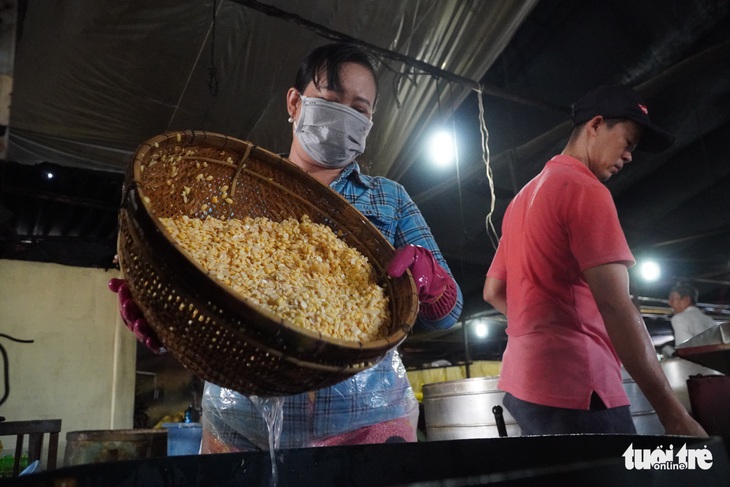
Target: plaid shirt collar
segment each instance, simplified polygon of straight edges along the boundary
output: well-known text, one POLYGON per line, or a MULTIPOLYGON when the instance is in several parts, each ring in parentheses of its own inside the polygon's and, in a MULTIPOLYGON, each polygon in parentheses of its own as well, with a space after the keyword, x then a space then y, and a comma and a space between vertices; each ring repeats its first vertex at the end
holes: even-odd
POLYGON ((373 178, 362 173, 360 166, 355 160, 345 167, 338 177, 333 182, 331 186, 335 186, 336 185, 344 180, 347 180, 353 183, 364 186, 370 189, 374 187, 373 178))

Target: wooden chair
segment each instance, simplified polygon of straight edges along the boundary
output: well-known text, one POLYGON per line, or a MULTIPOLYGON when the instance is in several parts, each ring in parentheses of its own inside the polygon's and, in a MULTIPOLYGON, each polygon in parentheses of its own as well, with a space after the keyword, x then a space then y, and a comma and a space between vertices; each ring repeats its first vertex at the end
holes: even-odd
POLYGON ((13 466, 12 477, 18 476, 20 469, 20 461, 23 450, 24 438, 27 434, 29 438, 28 445, 28 459, 29 463, 37 460, 41 461, 42 450, 44 439, 44 434, 49 432, 49 443, 47 463, 45 469, 50 470, 56 468, 59 436, 62 420, 60 419, 53 419, 49 420, 7 421, 0 422, 0 436, 16 436, 15 456, 13 466))

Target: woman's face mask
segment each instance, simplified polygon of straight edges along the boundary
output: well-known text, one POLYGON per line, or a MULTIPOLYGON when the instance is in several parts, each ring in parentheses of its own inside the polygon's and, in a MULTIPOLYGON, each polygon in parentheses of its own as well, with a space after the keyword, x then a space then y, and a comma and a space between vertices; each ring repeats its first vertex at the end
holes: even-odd
POLYGON ((372 121, 365 116, 348 106, 318 98, 307 97, 300 94, 302 102, 299 119, 296 123, 295 134, 300 144, 313 160, 319 165, 326 168, 342 168, 351 162, 365 150, 366 139, 372 126, 372 121))

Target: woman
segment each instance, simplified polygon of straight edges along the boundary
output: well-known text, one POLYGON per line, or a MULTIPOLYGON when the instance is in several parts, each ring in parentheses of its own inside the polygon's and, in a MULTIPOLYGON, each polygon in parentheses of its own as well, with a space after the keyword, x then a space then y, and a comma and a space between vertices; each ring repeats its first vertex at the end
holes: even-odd
MULTIPOLYGON (((402 186, 385 178, 363 175, 355 159, 364 149, 378 95, 376 74, 368 56, 356 47, 348 44, 329 44, 316 49, 305 58, 297 73, 294 86, 288 90, 286 100, 293 136, 288 159, 297 166, 342 195, 371 221, 397 250, 388 268, 389 275, 397 278, 410 268, 417 285, 421 304, 416 327, 423 329, 441 329, 451 327, 458 319, 462 306, 462 297, 422 215, 402 186)), ((285 398, 280 448, 373 443, 392 441, 416 441, 418 405, 397 351, 392 351, 375 366, 331 387, 285 398)), ((256 403, 244 395, 207 382, 203 396, 203 453, 225 452, 268 448, 268 430, 256 403)), ((141 333, 138 327, 137 336, 154 349, 160 346, 145 328, 141 333)))

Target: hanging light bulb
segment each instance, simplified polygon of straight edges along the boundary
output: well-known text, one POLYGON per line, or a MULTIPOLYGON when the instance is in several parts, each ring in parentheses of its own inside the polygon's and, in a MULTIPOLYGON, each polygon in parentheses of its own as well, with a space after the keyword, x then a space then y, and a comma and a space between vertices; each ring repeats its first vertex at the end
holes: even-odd
POLYGON ((474 328, 475 334, 478 338, 482 339, 486 338, 489 334, 489 329, 486 322, 482 320, 479 320, 476 324, 474 328))
POLYGON ((453 138, 451 133, 445 130, 441 130, 432 135, 429 144, 429 154, 432 161, 437 165, 441 167, 446 167, 454 163, 456 150, 454 138, 453 138))
POLYGON ((640 267, 640 272, 642 277, 647 281, 651 282, 656 281, 660 278, 661 274, 661 269, 659 265, 654 261, 649 260, 642 263, 640 267))

